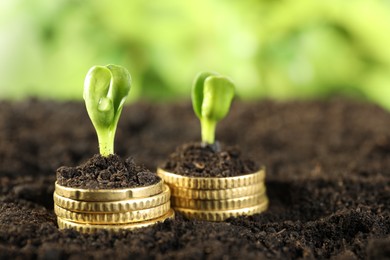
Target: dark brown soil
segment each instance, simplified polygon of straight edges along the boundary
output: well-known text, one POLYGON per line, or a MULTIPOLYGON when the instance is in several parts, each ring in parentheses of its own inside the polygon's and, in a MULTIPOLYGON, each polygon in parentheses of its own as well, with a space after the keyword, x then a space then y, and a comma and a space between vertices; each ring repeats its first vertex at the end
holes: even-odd
POLYGON ((173 172, 182 175, 196 177, 231 177, 256 172, 259 168, 257 163, 251 160, 242 158, 240 150, 236 147, 227 147, 217 142, 212 145, 204 145, 200 142, 194 142, 190 143, 186 143, 177 147, 175 151, 168 158, 167 162, 161 167, 169 172, 173 172))
MULTIPOLYGON (((98 152, 96 136, 82 103, 60 103, 31 100, 24 102, 0 102, 0 259, 170 259, 295 259, 299 258, 314 259, 382 259, 389 258, 390 234, 390 114, 376 106, 343 100, 277 103, 268 101, 253 103, 235 102, 227 118, 220 123, 217 130, 217 138, 228 145, 238 145, 245 155, 250 155, 258 163, 267 167, 267 194, 270 200, 269 210, 263 214, 233 219, 220 223, 184 220, 179 214, 174 221, 167 221, 154 227, 112 234, 103 231, 96 234, 84 235, 71 230, 59 231, 56 224, 52 198, 56 176, 56 169, 63 165, 75 167, 86 161, 98 152)), ((138 103, 124 108, 116 136, 116 153, 123 158, 131 156, 151 170, 163 164, 176 147, 187 142, 200 141, 200 127, 189 103, 171 105, 138 103)))
POLYGON ((137 187, 151 185, 158 182, 160 179, 156 174, 144 167, 136 164, 132 158, 129 158, 124 161, 119 156, 115 154, 104 157, 99 154, 96 154, 86 162, 80 166, 74 167, 63 166, 57 169, 57 182, 61 185, 75 188, 96 189, 132 188, 137 187))

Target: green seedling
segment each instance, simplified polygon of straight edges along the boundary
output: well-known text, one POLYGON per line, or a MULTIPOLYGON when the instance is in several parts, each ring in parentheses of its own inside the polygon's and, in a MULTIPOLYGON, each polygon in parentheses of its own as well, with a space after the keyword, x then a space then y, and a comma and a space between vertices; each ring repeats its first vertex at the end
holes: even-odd
POLYGON ((100 154, 106 157, 109 155, 114 153, 114 138, 118 122, 125 100, 129 92, 131 84, 131 77, 128 71, 123 67, 115 65, 109 65, 105 66, 94 66, 89 70, 85 79, 83 96, 85 101, 87 111, 96 131, 98 138, 100 154))
POLYGON ((199 74, 194 81, 192 91, 192 101, 194 112, 200 120, 202 141, 205 144, 215 144, 215 136, 216 124, 226 116, 229 110, 235 91, 234 83, 226 77, 214 73, 204 72, 199 74))

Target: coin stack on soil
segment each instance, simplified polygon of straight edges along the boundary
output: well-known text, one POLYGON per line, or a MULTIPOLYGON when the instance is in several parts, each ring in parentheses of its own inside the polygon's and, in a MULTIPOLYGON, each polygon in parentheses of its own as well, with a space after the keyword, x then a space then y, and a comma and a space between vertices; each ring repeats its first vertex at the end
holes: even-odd
POLYGON ((165 219, 174 217, 174 212, 170 207, 170 188, 161 181, 156 184, 143 187, 119 189, 100 189, 96 190, 90 189, 81 189, 62 186, 56 182, 54 196, 54 209, 57 216, 58 225, 60 229, 72 228, 85 233, 90 233, 102 229, 117 231, 121 229, 133 229, 155 224, 164 221, 165 219))
POLYGON ((211 221, 222 221, 230 217, 235 217, 243 215, 251 215, 265 211, 268 206, 268 199, 266 195, 266 190, 264 182, 266 170, 262 169, 254 173, 233 177, 220 177, 216 178, 206 177, 190 177, 168 172, 159 168, 156 173, 167 183, 171 190, 171 203, 176 212, 179 212, 188 218, 211 221))

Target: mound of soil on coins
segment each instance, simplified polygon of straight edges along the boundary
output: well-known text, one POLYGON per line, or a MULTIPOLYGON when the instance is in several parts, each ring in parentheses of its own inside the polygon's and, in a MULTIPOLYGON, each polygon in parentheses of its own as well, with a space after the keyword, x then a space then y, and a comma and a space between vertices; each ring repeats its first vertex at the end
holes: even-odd
POLYGON ((145 167, 140 165, 135 164, 134 160, 130 158, 123 160, 117 155, 113 154, 106 157, 97 154, 80 166, 74 167, 63 166, 57 169, 56 174, 58 184, 68 187, 90 189, 104 189, 127 188, 132 188, 145 186, 154 184, 161 180, 160 178, 145 167))
MULTIPOLYGON (((53 195, 56 170, 61 166, 77 167, 98 152, 96 135, 82 102, 61 103, 48 101, 31 100, 16 102, 0 101, 0 259, 62 259, 66 258, 167 259, 263 259, 329 258, 336 259, 383 259, 389 256, 390 236, 390 114, 375 105, 343 100, 279 103, 268 101, 249 103, 237 102, 233 104, 230 114, 218 126, 216 137, 229 146, 239 146, 243 154, 251 156, 260 166, 264 165, 267 170, 266 184, 270 205, 268 211, 262 214, 237 218, 217 223, 188 220, 177 214, 176 218, 154 226, 132 231, 123 231, 115 234, 104 231, 93 234, 81 234, 72 230, 59 231, 53 209, 53 195)), ((200 125, 192 110, 191 103, 159 104, 137 103, 125 107, 120 120, 115 143, 116 153, 123 158, 131 157, 153 171, 164 163, 177 146, 189 142, 200 142, 200 125)))
POLYGON ((230 177, 253 173, 259 169, 258 165, 255 161, 248 159, 242 159, 241 152, 238 147, 227 147, 217 142, 213 145, 205 145, 199 142, 192 142, 190 143, 186 143, 176 148, 176 150, 169 156, 167 162, 161 167, 166 171, 192 177, 230 177))

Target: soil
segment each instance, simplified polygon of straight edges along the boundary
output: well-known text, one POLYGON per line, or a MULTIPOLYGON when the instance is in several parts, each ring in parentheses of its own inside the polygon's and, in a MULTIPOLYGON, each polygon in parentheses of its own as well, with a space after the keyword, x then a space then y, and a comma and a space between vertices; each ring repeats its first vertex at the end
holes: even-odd
MULTIPOLYGON (((53 210, 53 195, 56 169, 63 165, 74 167, 83 163, 97 153, 97 139, 82 102, 59 103, 48 101, 30 100, 21 102, 0 102, 0 259, 130 259, 264 259, 315 259, 389 259, 390 233, 390 114, 374 105, 344 100, 292 102, 281 103, 265 101, 251 103, 235 102, 228 117, 218 125, 217 138, 228 145, 238 145, 242 151, 267 169, 267 194, 270 200, 269 210, 263 214, 233 219, 218 223, 188 220, 177 214, 176 219, 155 226, 133 231, 125 231, 114 234, 103 231, 89 235, 70 230, 58 231, 53 210)), ((179 144, 200 141, 200 129, 198 119, 193 115, 191 103, 171 104, 149 104, 143 102, 124 107, 116 136, 115 152, 123 158, 131 157, 152 170, 163 163, 179 144)))
POLYGON ((177 147, 175 151, 168 158, 167 162, 161 167, 167 171, 186 176, 197 177, 230 177, 253 173, 259 169, 258 164, 252 160, 248 159, 242 159, 241 152, 238 147, 231 147, 223 145, 216 141, 213 145, 206 145, 199 142, 190 142, 177 147))
POLYGON ((74 188, 95 189, 131 188, 145 186, 154 184, 160 181, 160 177, 143 166, 135 164, 134 160, 130 157, 124 161, 118 155, 114 154, 104 157, 99 154, 97 154, 80 166, 74 167, 63 166, 57 169, 57 181, 60 185, 74 188))

